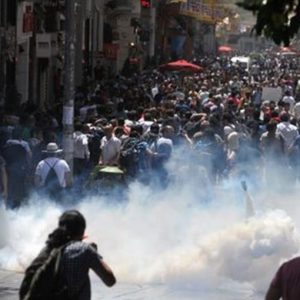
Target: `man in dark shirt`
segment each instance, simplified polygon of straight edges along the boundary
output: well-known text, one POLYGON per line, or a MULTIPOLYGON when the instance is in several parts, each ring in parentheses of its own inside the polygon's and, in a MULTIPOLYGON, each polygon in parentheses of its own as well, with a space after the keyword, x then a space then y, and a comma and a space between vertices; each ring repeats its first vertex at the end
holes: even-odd
POLYGON ((45 247, 38 256, 27 269, 20 290, 20 299, 24 299, 30 287, 32 274, 37 272, 41 262, 45 262, 53 249, 58 248, 65 245, 60 266, 60 278, 66 283, 68 296, 67 300, 91 300, 91 286, 88 273, 91 268, 106 285, 110 287, 117 283, 115 277, 111 269, 104 261, 101 255, 97 251, 97 246, 94 244, 90 244, 83 242, 84 233, 86 225, 85 219, 82 214, 75 210, 65 211, 59 219, 58 227, 50 234, 45 247))
POLYGON ((286 300, 300 300, 300 257, 297 257, 281 265, 271 283, 266 296, 265 300, 277 300, 281 299, 286 300))

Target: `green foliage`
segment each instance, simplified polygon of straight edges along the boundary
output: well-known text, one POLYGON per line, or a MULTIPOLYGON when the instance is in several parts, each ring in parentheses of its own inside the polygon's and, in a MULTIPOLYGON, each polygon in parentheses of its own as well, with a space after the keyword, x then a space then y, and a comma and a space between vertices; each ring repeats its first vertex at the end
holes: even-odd
POLYGON ((252 31, 259 35, 264 35, 268 38, 271 38, 277 45, 284 44, 284 46, 289 46, 291 40, 298 32, 300 25, 300 1, 296 0, 243 0, 239 2, 238 1, 237 5, 247 10, 252 12, 256 17, 256 23, 252 31))

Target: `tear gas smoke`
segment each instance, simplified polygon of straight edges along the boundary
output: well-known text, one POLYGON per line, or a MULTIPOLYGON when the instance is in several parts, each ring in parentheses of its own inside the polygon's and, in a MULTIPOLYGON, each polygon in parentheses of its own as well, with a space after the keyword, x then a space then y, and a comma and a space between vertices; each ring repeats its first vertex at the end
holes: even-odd
MULTIPOLYGON (((294 215, 290 216, 295 198, 292 194, 285 201, 286 206, 278 199, 282 197, 271 197, 262 192, 254 197, 256 209, 256 215, 245 221, 245 204, 240 182, 229 184, 218 189, 211 189, 202 168, 191 165, 179 166, 170 162, 169 170, 173 176, 172 181, 167 189, 159 189, 136 182, 130 184, 128 192, 128 202, 108 204, 112 200, 107 197, 87 197, 75 206, 84 214, 87 220, 87 234, 90 240, 98 244, 99 251, 113 268, 119 282, 156 284, 161 283, 170 287, 194 287, 203 291, 210 291, 217 288, 246 290, 249 295, 265 291, 275 271, 283 260, 297 254, 299 249, 299 239, 298 224, 293 221, 294 215)), ((0 267, 6 269, 23 270, 37 254, 43 245, 48 235, 56 226, 57 220, 64 208, 42 199, 33 198, 31 203, 17 211, 3 211, 9 227, 5 232, 5 246, 0 249, 0 267)))

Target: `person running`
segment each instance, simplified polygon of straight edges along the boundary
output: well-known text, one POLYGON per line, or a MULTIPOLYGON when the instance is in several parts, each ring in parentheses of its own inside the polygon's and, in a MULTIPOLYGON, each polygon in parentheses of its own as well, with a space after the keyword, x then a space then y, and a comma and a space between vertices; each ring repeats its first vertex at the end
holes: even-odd
POLYGON ((116 283, 116 279, 111 269, 104 261, 101 255, 98 253, 96 244, 89 244, 83 241, 86 225, 86 221, 83 215, 78 210, 70 210, 65 212, 59 217, 58 226, 49 236, 46 245, 27 269, 19 291, 20 299, 24 299, 30 288, 30 274, 34 273, 36 266, 41 262, 46 261, 53 249, 66 245, 59 265, 61 271, 59 276, 60 281, 63 281, 66 287, 67 300, 91 300, 91 285, 89 275, 89 270, 92 269, 103 282, 106 286, 111 287, 116 283))

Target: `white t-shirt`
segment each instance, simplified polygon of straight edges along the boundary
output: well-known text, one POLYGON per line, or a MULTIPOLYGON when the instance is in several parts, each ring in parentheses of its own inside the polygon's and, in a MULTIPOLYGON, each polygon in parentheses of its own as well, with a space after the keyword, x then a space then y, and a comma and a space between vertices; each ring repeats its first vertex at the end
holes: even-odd
POLYGON ((121 146, 121 142, 117 137, 113 136, 108 140, 106 136, 105 136, 101 139, 101 143, 100 148, 102 151, 102 155, 101 153, 102 159, 102 164, 107 165, 113 165, 118 164, 118 156, 120 152, 121 146))
POLYGON ((50 172, 50 167, 54 166, 54 169, 58 177, 59 182, 61 187, 64 188, 66 187, 66 183, 65 176, 66 173, 70 172, 70 168, 65 160, 54 157, 49 157, 39 162, 39 163, 36 168, 35 175, 40 176, 41 180, 41 185, 44 186, 49 170, 50 172))
POLYGON ((90 154, 89 152, 88 143, 88 139, 87 135, 79 131, 75 131, 73 136, 74 138, 74 158, 84 159, 88 159, 90 154))
POLYGON ((297 102, 294 107, 294 115, 297 120, 299 120, 300 118, 300 102, 297 102))
POLYGON ((150 128, 153 123, 153 121, 139 121, 139 124, 142 125, 143 129, 143 133, 145 134, 146 133, 150 130, 150 128))
POLYGON ((298 135, 298 128, 288 122, 282 122, 277 125, 277 129, 276 134, 282 137, 284 141, 285 151, 287 152, 289 148, 290 147, 292 146, 298 135))
POLYGON ((294 106, 296 102, 293 96, 284 96, 282 100, 283 102, 289 104, 290 106, 290 111, 293 111, 294 106))

